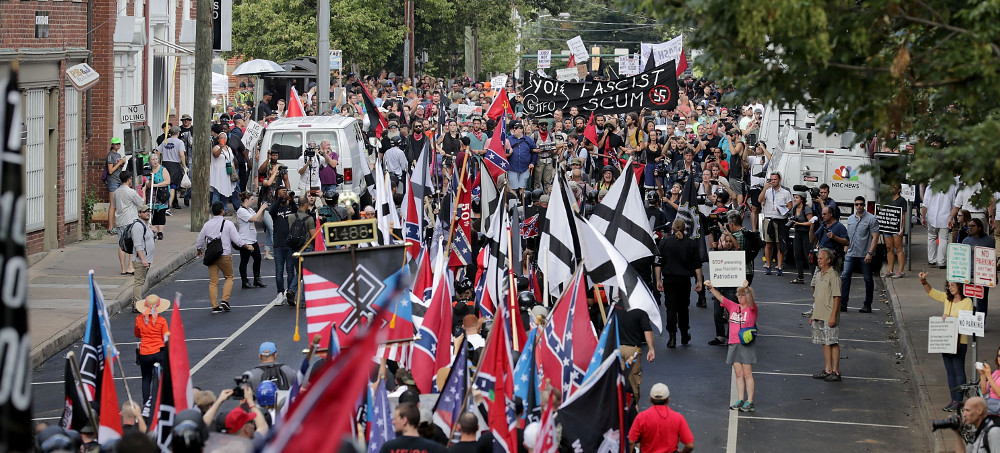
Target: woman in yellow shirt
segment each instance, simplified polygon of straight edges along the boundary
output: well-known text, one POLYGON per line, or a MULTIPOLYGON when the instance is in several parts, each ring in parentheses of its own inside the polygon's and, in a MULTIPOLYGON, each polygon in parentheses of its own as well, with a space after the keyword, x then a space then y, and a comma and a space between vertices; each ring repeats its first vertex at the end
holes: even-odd
MULTIPOLYGON (((942 353, 942 355, 947 375, 948 386, 951 394, 951 402, 943 408, 944 411, 955 412, 962 407, 962 392, 954 389, 966 382, 965 360, 968 344, 968 339, 966 335, 959 335, 959 345, 955 354, 942 353)), ((960 310, 973 311, 972 299, 963 296, 963 283, 947 282, 944 292, 932 288, 926 280, 927 273, 922 271, 919 275, 920 281, 926 292, 931 298, 944 304, 943 318, 952 317, 958 317, 960 310)))
POLYGON ((139 344, 137 360, 140 367, 142 378, 142 387, 143 401, 148 400, 151 392, 150 388, 154 369, 154 363, 163 362, 165 358, 162 350, 165 345, 164 338, 168 335, 169 331, 166 319, 158 314, 165 311, 170 305, 169 301, 150 294, 143 300, 135 301, 135 308, 140 313, 135 319, 134 336, 140 340, 139 344))

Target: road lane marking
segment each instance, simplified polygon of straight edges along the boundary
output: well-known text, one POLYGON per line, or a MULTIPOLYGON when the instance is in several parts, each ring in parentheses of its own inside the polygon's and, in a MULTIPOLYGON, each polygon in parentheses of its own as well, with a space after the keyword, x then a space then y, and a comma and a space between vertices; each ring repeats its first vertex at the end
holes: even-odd
MULTIPOLYGON (((902 380, 898 378, 888 378, 868 377, 864 377, 846 376, 842 375, 843 379, 863 380, 870 381, 878 381, 897 382, 902 380)), ((791 376, 812 377, 812 374, 800 373, 769 372, 755 371, 754 370, 754 374, 772 375, 785 376, 791 376)))
MULTIPOLYGON (((778 305, 784 305, 801 306, 812 307, 814 303, 794 303, 794 299, 793 301, 780 302, 772 301, 757 301, 756 303, 759 305, 765 304, 778 305)), ((878 312, 882 310, 873 306, 872 308, 873 312, 878 312)))
MULTIPOLYGON (((209 278, 197 278, 195 279, 180 279, 174 280, 172 281, 176 283, 179 282, 206 282, 210 280, 209 278)), ((261 279, 266 279, 264 278, 270 279, 276 277, 273 275, 269 275, 271 276, 262 276, 261 279)))
MULTIPOLYGON (((727 434, 727 453, 736 453, 736 449, 738 428, 738 410, 729 409, 729 414, 727 434)), ((731 396, 730 401, 735 402, 737 397, 737 389, 735 371, 731 366, 731 396)))
MULTIPOLYGON (((213 341, 224 340, 228 337, 215 337, 213 338, 186 338, 184 342, 193 341, 213 341)), ((119 342, 118 345, 138 345, 140 342, 127 342, 123 343, 119 342)))
MULTIPOLYGON (((263 307, 270 304, 253 304, 251 305, 231 305, 231 309, 244 308, 250 308, 263 307)), ((202 307, 196 307, 180 308, 181 311, 190 310, 209 310, 213 308, 210 306, 206 306, 202 307)))
MULTIPOLYGON (((33 385, 40 385, 61 384, 65 384, 65 380, 61 380, 59 381, 55 381, 35 382, 30 383, 33 385)), ((133 379, 141 379, 141 376, 135 376, 133 377, 127 377, 126 379, 132 380, 133 379)), ((113 379, 118 380, 122 380, 122 378, 120 377, 116 377, 113 379)))
MULTIPOLYGON (((758 336, 763 337, 791 338, 802 339, 806 339, 811 341, 812 337, 810 336, 788 335, 766 334, 758 334, 758 336)), ((842 342, 846 341, 851 342, 876 343, 889 343, 889 340, 874 340, 854 339, 850 339, 841 338, 838 340, 842 342)))
POLYGON ((200 361, 196 365, 191 368, 190 375, 192 376, 227 346, 236 338, 245 331, 271 309, 275 305, 271 304, 266 304, 257 314, 227 338, 200 361))
POLYGON ((825 420, 797 419, 772 417, 761 417, 750 415, 743 417, 745 418, 755 420, 767 420, 793 422, 816 423, 826 424, 849 425, 872 427, 906 429, 912 428, 909 426, 856 422, 833 421, 825 420))

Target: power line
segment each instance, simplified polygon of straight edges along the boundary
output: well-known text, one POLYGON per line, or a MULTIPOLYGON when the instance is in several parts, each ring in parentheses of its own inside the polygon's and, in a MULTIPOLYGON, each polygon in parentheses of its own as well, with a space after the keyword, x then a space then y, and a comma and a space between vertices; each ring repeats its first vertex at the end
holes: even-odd
POLYGON ((618 32, 636 30, 647 30, 650 28, 661 26, 658 24, 642 24, 631 27, 627 27, 612 29, 580 29, 572 28, 550 27, 544 27, 537 24, 535 28, 542 30, 559 30, 575 32, 618 32))
POLYGON ((564 19, 552 16, 553 17, 544 17, 544 19, 553 21, 557 22, 580 23, 588 24, 607 25, 629 25, 634 24, 638 25, 653 26, 664 25, 659 23, 643 24, 639 24, 632 22, 606 22, 592 21, 580 20, 564 19))

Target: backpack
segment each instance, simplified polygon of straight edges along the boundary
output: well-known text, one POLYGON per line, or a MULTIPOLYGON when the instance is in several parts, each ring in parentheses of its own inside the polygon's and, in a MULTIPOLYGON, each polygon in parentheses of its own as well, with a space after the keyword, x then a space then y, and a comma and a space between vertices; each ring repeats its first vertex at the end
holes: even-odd
POLYGON ((123 229, 121 234, 119 238, 119 248, 126 253, 130 255, 134 253, 134 242, 131 236, 132 225, 136 222, 139 222, 143 227, 143 236, 144 236, 146 229, 145 223, 137 219, 131 224, 127 227, 123 229))
POLYGON ((268 363, 270 364, 256 366, 255 368, 263 371, 259 382, 270 381, 274 382, 279 390, 289 390, 291 384, 286 377, 281 371, 283 364, 277 363, 268 363))
POLYGON ((310 216, 306 215, 300 215, 296 213, 293 220, 290 225, 287 243, 288 246, 294 249, 299 249, 304 246, 309 236, 309 229, 311 225, 309 223, 310 216))
POLYGON ((745 250, 746 254, 749 259, 755 259, 763 247, 763 242, 759 232, 744 230, 745 250))

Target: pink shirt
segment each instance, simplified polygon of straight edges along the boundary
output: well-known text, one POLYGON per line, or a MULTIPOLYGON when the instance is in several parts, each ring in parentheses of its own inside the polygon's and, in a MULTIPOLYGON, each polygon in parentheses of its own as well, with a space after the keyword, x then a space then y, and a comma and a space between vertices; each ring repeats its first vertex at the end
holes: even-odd
MULTIPOLYGON (((1000 384, 1000 369, 993 371, 991 378, 996 383, 1000 384)), ((992 386, 987 383, 987 387, 989 390, 989 398, 996 399, 1000 399, 997 393, 995 393, 992 386)))
POLYGON ((721 302, 721 306, 728 310, 730 327, 729 330, 729 344, 740 344, 739 331, 742 328, 756 326, 756 322, 758 311, 756 305, 745 309, 741 308, 739 304, 724 297, 721 302))

